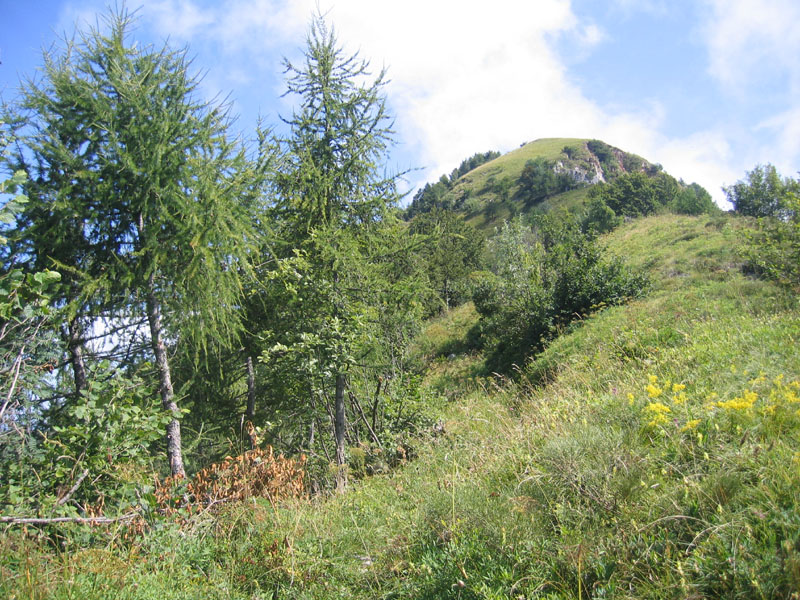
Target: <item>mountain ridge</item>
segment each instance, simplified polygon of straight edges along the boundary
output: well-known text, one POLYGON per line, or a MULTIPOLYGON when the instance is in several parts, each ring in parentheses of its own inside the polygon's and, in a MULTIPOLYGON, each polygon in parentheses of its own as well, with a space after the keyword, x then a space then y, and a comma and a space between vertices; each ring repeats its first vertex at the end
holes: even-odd
POLYGON ((542 138, 523 143, 520 147, 482 163, 456 177, 444 175, 435 183, 429 183, 419 190, 406 211, 407 218, 435 209, 447 209, 462 212, 466 220, 479 229, 487 228, 494 223, 534 209, 546 212, 556 207, 579 212, 587 202, 589 190, 597 184, 611 183, 623 174, 642 173, 651 179, 661 174, 675 181, 678 187, 686 185, 665 172, 661 165, 597 139, 581 138, 542 138))

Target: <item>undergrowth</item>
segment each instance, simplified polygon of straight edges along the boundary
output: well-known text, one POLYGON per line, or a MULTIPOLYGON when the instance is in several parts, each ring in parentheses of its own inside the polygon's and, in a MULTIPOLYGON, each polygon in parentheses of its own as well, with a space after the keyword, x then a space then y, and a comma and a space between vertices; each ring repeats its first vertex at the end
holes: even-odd
POLYGON ((88 544, 75 543, 77 532, 44 538, 35 530, 10 529, 0 539, 0 596, 11 598, 488 598, 800 598, 800 356, 797 352, 800 320, 796 299, 768 283, 744 275, 735 251, 741 222, 726 217, 696 218, 665 215, 626 224, 606 240, 610 250, 652 273, 655 287, 645 298, 604 310, 567 329, 512 379, 479 378, 480 356, 463 352, 463 340, 475 310, 468 306, 433 323, 417 347, 426 371, 425 385, 443 392, 441 434, 419 442, 416 458, 385 475, 365 478, 337 497, 289 499, 282 503, 250 499, 195 519, 190 529, 166 522, 130 542, 112 529, 88 544))

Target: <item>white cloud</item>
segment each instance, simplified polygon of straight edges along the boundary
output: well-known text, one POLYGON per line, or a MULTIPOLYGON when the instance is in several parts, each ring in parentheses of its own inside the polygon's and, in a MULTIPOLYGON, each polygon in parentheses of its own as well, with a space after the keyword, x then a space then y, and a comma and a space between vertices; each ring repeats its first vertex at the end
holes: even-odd
POLYGON ((187 42, 200 37, 218 44, 227 53, 254 50, 261 50, 283 44, 289 39, 297 39, 297 34, 302 34, 310 12, 305 10, 302 2, 283 2, 279 0, 229 0, 225 2, 211 2, 200 0, 143 0, 143 9, 147 19, 160 35, 173 37, 187 42))
POLYGON ((591 48, 607 40, 610 37, 601 28, 594 24, 590 24, 585 26, 584 26, 579 36, 582 46, 591 48))
POLYGON ((688 183, 696 182, 705 187, 717 203, 724 208, 729 208, 721 186, 730 184, 741 178, 742 172, 740 167, 730 166, 733 159, 733 152, 730 141, 724 132, 714 131, 702 131, 681 139, 664 140, 654 152, 669 173, 682 178, 688 183))
POLYGON ((708 0, 711 13, 706 24, 711 74, 724 84, 738 89, 763 80, 763 77, 788 77, 793 90, 800 90, 800 28, 796 27, 800 19, 800 4, 795 0, 708 0))
POLYGON ((564 64, 554 51, 552 41, 558 35, 571 35, 587 45, 603 42, 605 35, 597 25, 580 23, 567 0, 527 3, 499 0, 488 9, 485 2, 430 2, 407 0, 400 10, 385 3, 362 1, 332 4, 330 16, 344 41, 358 40, 364 55, 378 64, 388 64, 392 83, 387 91, 398 116, 397 128, 405 143, 418 151, 418 162, 426 167, 423 178, 434 178, 456 166, 462 159, 474 153, 491 149, 507 151, 524 142, 543 137, 601 137, 630 149, 634 140, 648 137, 643 132, 660 122, 660 109, 652 106, 640 113, 606 114, 569 80, 564 64), (379 25, 392 22, 392 28, 379 25))
POLYGON ((613 0, 612 5, 616 9, 628 14, 636 12, 643 12, 655 15, 664 15, 668 13, 670 3, 665 0, 613 0))
POLYGON ((202 9, 190 0, 158 0, 147 3, 148 18, 153 21, 159 34, 166 37, 176 38, 180 40, 189 40, 198 31, 214 23, 214 15, 202 9))
MULTIPOLYGON (((209 71, 204 86, 224 94, 233 89, 235 97, 260 95, 272 110, 287 114, 289 98, 281 100, 280 60, 283 55, 297 56, 302 49, 308 24, 318 5, 335 26, 340 41, 348 52, 359 51, 378 70, 386 64, 391 82, 386 91, 397 119, 396 128, 405 167, 423 166, 425 170, 412 176, 414 185, 449 171, 469 154, 492 149, 506 151, 540 137, 595 137, 663 164, 673 175, 701 183, 721 201, 720 181, 735 180, 730 131, 706 131, 676 139, 662 131, 668 108, 656 102, 636 108, 602 108, 591 98, 591 90, 582 90, 571 80, 564 60, 556 53, 554 40, 567 35, 584 52, 609 39, 611 33, 575 14, 570 0, 539 0, 535 2, 497 0, 490 6, 479 0, 406 0, 402 3, 365 0, 144 0, 139 19, 159 35, 205 50, 201 67, 209 71)), ((721 79, 731 79, 748 42, 766 35, 758 26, 750 27, 740 12, 752 5, 752 0, 707 0, 711 9, 707 29, 711 62, 721 79)), ((664 2, 616 0, 615 9, 655 11, 666 10, 664 2)), ((778 7, 785 8, 790 0, 764 0, 773 18, 778 7)), ((796 67, 796 58, 785 58, 786 69, 796 67)), ((787 31, 789 49, 797 35, 787 31)), ((776 54, 778 41, 764 51, 776 54)), ((790 148, 792 140, 786 135, 785 147, 790 148)), ((782 31, 788 29, 785 25, 772 25, 782 31)))
POLYGON ((796 177, 800 166, 797 162, 797 158, 800 154, 800 104, 786 111, 767 119, 758 125, 758 129, 768 130, 775 142, 770 148, 773 154, 777 154, 777 159, 768 157, 760 158, 758 162, 772 162, 783 175, 796 177))

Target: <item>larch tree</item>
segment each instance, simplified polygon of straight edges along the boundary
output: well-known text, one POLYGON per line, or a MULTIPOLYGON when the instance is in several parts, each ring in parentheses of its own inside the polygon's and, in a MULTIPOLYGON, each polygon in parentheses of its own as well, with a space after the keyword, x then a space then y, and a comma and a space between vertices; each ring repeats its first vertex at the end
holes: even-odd
POLYGON ((250 224, 249 203, 260 193, 258 172, 239 143, 229 140, 227 110, 197 99, 197 79, 190 75, 186 51, 137 45, 129 39, 132 18, 124 8, 111 13, 104 29, 92 28, 75 43, 69 41, 61 57, 47 57, 43 82, 28 84, 23 103, 21 141, 40 164, 29 207, 30 240, 40 254, 54 252, 53 260, 75 267, 76 294, 84 304, 99 297, 118 319, 143 323, 160 390, 161 405, 172 417, 167 426, 167 455, 173 476, 185 476, 180 427, 181 412, 173 387, 168 346, 190 346, 199 357, 210 342, 234 341, 239 331, 238 308, 256 234, 250 224), (64 247, 50 248, 44 237, 61 236, 81 254, 62 253, 64 247))
POLYGON ((277 211, 289 241, 280 276, 296 301, 285 302, 296 330, 283 338, 291 343, 282 345, 306 357, 304 361, 312 389, 312 402, 317 392, 327 402, 329 380, 333 393, 332 412, 338 490, 346 486, 346 429, 345 396, 348 370, 367 350, 355 355, 368 336, 365 312, 373 286, 370 256, 375 247, 374 229, 379 228, 396 199, 396 176, 385 174, 384 165, 393 134, 383 94, 386 73, 382 70, 373 79, 368 64, 357 55, 347 55, 339 46, 334 32, 319 15, 311 24, 302 66, 286 61, 287 94, 299 96, 298 108, 287 122, 291 133, 283 142, 285 157, 278 177, 279 203, 277 211))

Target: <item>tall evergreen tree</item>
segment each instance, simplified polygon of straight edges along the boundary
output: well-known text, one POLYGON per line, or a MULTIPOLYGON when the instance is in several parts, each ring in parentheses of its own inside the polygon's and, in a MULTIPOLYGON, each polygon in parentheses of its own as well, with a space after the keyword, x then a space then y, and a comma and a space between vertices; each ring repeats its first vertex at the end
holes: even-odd
POLYGON ((108 17, 107 34, 92 28, 77 44, 69 42, 61 57, 46 57, 47 66, 42 84, 28 84, 23 105, 30 128, 21 140, 31 151, 41 174, 33 185, 26 229, 22 233, 39 252, 74 267, 77 296, 84 305, 99 295, 118 319, 147 322, 149 348, 158 376, 162 407, 173 416, 167 427, 167 453, 172 475, 184 476, 179 409, 173 387, 167 344, 189 345, 199 357, 211 340, 234 340, 239 330, 237 307, 241 294, 243 275, 249 271, 249 248, 255 237, 248 218, 247 203, 259 194, 257 173, 238 144, 228 140, 226 111, 196 99, 197 80, 189 74, 186 51, 138 46, 128 40, 132 17, 122 8, 108 17), (49 246, 48 235, 65 239, 58 248, 49 246), (63 250, 70 244, 80 251, 80 255, 63 250), (61 161, 70 165, 69 171, 60 173, 61 161), (81 225, 71 228, 70 219, 81 225))
POLYGON ((335 459, 338 466, 337 488, 342 489, 346 483, 345 435, 346 431, 345 397, 348 368, 354 363, 356 347, 363 342, 365 327, 364 315, 374 283, 370 278, 370 256, 376 254, 376 232, 396 198, 395 177, 385 175, 383 167, 392 132, 382 91, 385 81, 384 70, 370 81, 369 65, 357 55, 347 56, 338 45, 335 34, 321 17, 315 17, 308 36, 304 65, 297 66, 287 61, 287 94, 300 96, 299 107, 288 121, 292 133, 284 142, 286 160, 278 181, 280 196, 279 212, 292 240, 293 253, 284 262, 286 281, 301 299, 296 302, 294 348, 303 350, 315 366, 322 398, 328 397, 326 379, 332 379, 333 399, 331 413, 335 443, 335 459))

